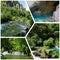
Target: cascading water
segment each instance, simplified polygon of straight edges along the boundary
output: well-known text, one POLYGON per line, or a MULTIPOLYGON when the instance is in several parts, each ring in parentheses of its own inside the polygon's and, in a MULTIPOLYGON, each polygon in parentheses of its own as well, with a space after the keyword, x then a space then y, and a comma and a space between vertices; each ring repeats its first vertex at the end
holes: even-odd
POLYGON ((52 22, 59 22, 59 5, 55 8, 57 9, 53 12, 53 16, 51 17, 50 17, 49 21, 52 22))

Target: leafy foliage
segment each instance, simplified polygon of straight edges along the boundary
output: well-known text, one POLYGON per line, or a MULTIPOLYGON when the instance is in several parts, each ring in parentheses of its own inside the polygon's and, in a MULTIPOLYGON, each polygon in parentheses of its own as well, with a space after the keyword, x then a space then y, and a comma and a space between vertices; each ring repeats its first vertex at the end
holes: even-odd
MULTIPOLYGON (((34 26, 30 32, 30 33, 28 34, 27 39, 28 40, 32 50, 36 50, 39 51, 42 55, 45 55, 44 57, 53 58, 52 56, 54 54, 54 57, 58 58, 58 52, 54 52, 54 49, 55 51, 58 50, 55 48, 56 46, 59 47, 59 25, 58 24, 36 24, 34 26), (52 49, 53 49, 53 51, 51 52, 52 49), (50 56, 50 53, 51 53, 51 56, 50 56), (34 42, 32 43, 32 42, 34 42), (43 51, 43 52, 42 52, 43 51), (47 54, 47 55, 46 55, 47 54), (57 54, 57 55, 56 54, 57 54)), ((43 57, 43 56, 40 56, 43 57)))
POLYGON ((12 50, 13 51, 17 51, 24 52, 26 54, 30 55, 30 51, 26 43, 25 39, 13 38, 2 38, 1 43, 2 53, 4 51, 8 51, 12 50))
POLYGON ((50 37, 47 41, 46 39, 43 44, 44 44, 44 46, 54 47, 52 46, 54 46, 53 41, 54 39, 50 37))
MULTIPOLYGON (((33 22, 32 18, 31 17, 29 12, 27 11, 25 10, 27 9, 23 8, 24 7, 20 4, 18 4, 20 3, 16 1, 19 7, 13 6, 12 7, 10 3, 12 2, 10 0, 8 4, 7 2, 9 1, 5 2, 7 1, 1 1, 1 22, 3 23, 9 21, 11 21, 15 20, 13 21, 17 20, 21 21, 22 20, 23 21, 24 20, 28 23, 27 24, 31 26, 33 22), (23 17, 24 19, 22 19, 23 17), (9 4, 10 4, 10 5, 9 6, 9 4), (18 8, 19 8, 19 9, 18 10, 18 8)), ((15 4, 14 1, 13 4, 15 4)))

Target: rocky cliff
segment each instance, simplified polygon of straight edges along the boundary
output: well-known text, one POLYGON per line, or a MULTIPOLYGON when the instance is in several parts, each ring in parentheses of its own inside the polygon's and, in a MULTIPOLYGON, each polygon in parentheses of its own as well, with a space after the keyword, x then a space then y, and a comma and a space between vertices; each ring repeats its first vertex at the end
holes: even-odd
POLYGON ((22 8, 23 10, 23 6, 17 1, 4 1, 0 3, 6 6, 15 7, 18 9, 22 8))
POLYGON ((53 13, 54 10, 55 12, 56 8, 56 6, 60 3, 57 1, 35 1, 33 5, 30 6, 31 11, 32 13, 41 14, 49 14, 53 13))

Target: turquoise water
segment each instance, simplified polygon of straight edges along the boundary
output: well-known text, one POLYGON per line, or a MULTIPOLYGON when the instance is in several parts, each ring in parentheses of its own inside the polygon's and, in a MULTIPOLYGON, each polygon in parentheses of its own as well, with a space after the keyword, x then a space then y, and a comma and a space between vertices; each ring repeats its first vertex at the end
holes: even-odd
POLYGON ((36 22, 43 22, 47 21, 48 22, 49 21, 49 17, 52 15, 39 15, 33 14, 33 17, 36 22))
POLYGON ((2 36, 16 36, 19 35, 20 36, 20 34, 22 34, 21 36, 25 36, 27 32, 26 31, 25 29, 30 27, 26 24, 26 22, 21 23, 20 21, 10 21, 6 23, 1 24, 1 34, 2 36), (23 34, 22 34, 23 33, 23 34))
POLYGON ((59 49, 55 47, 49 50, 53 51, 56 50, 54 51, 59 51, 59 49))

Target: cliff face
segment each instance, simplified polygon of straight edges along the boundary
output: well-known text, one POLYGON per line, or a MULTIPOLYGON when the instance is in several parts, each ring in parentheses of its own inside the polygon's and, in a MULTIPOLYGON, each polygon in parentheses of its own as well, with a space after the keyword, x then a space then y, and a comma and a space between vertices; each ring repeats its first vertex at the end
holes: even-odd
POLYGON ((13 7, 17 7, 15 8, 20 9, 22 7, 23 9, 23 6, 17 1, 3 1, 0 3, 6 6, 13 7))
POLYGON ((4 4, 12 7, 12 6, 16 6, 16 4, 21 5, 17 2, 19 1, 2 1, 1 3, 3 4, 4 2, 4 4))
POLYGON ((38 1, 34 2, 34 3, 30 8, 32 13, 41 14, 49 14, 54 13, 52 12, 56 10, 56 6, 60 3, 57 1, 38 1))
POLYGON ((23 8, 23 4, 22 6, 18 1, 1 1, 1 21, 2 19, 1 23, 8 22, 6 21, 10 21, 13 20, 11 21, 16 20, 20 20, 19 16, 20 18, 20 16, 25 17, 23 16, 27 14, 23 13, 23 12, 27 12, 28 13, 24 7, 23 8))

